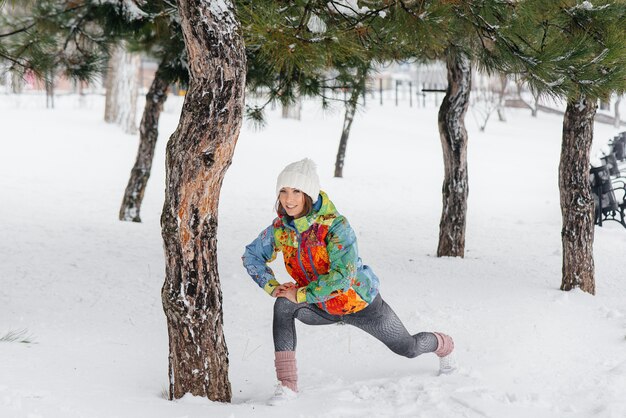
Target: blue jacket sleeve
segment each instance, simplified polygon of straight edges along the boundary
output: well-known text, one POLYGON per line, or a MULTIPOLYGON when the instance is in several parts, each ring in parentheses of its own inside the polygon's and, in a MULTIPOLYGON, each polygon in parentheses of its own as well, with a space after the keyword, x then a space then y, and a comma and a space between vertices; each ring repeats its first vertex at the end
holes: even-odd
POLYGON ((246 246, 242 258, 243 264, 249 274, 255 282, 269 294, 271 295, 275 287, 280 285, 276 279, 272 270, 267 264, 275 259, 279 249, 275 246, 274 231, 274 227, 271 225, 263 231, 253 242, 246 246))

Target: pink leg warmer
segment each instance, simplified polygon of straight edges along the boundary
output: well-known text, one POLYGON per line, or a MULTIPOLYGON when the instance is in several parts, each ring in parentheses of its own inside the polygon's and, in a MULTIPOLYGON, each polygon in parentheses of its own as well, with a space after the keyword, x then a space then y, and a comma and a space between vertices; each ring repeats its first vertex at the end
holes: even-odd
POLYGON ((435 354, 440 357, 444 357, 448 355, 453 351, 454 347, 454 343, 451 337, 447 335, 442 333, 434 332, 433 334, 436 336, 438 344, 435 354))
POLYGON ((275 365, 277 378, 283 386, 287 387, 297 393, 297 369, 296 364, 295 351, 279 351, 275 353, 275 365))

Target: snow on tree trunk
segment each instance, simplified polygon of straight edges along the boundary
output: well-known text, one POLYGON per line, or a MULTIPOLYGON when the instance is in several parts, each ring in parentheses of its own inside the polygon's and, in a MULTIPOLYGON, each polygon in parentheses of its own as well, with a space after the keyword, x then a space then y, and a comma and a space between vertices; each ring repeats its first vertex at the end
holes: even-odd
POLYGON ((123 43, 114 46, 110 57, 105 84, 106 91, 105 108, 105 122, 114 123, 120 125, 125 133, 133 134, 137 133, 136 117, 137 99, 139 88, 138 70, 140 66, 141 60, 139 54, 128 53, 123 43))
POLYGON ((466 216, 468 189, 467 154, 467 133, 464 123, 464 119, 469 103, 469 98, 471 87, 471 73, 470 62, 467 56, 461 52, 449 51, 446 58, 448 85, 446 94, 439 109, 438 118, 438 123, 443 151, 444 163, 444 180, 442 189, 443 201, 439 240, 437 252, 438 257, 445 256, 464 257, 466 216))
POLYGON ((178 126, 167 145, 166 190, 165 202, 161 220, 166 262, 166 275, 162 293, 162 300, 168 326, 169 342, 169 390, 171 399, 180 398, 188 393, 227 403, 231 398, 231 389, 228 377, 228 354, 223 332, 222 297, 217 264, 217 236, 219 195, 225 173, 230 164, 243 118, 246 65, 245 49, 231 0, 178 0, 182 30, 189 59, 190 84, 178 126))
POLYGON ((614 105, 614 127, 619 129, 621 125, 620 106, 622 98, 622 96, 618 94, 616 101, 614 105))
POLYGON ((158 126, 163 105, 167 98, 168 83, 163 74, 165 63, 163 62, 159 65, 146 97, 144 111, 140 126, 140 136, 139 147, 136 160, 129 179, 119 214, 119 220, 126 221, 141 222, 140 213, 141 205, 148 180, 150 176, 156 143, 158 138, 158 126))
POLYGON ((593 255, 594 227, 594 201, 591 193, 589 181, 590 152, 593 136, 594 119, 597 107, 596 101, 583 98, 568 101, 563 123, 562 143, 559 170, 559 183, 562 220, 562 238, 563 254, 562 277, 561 290, 570 290, 577 287, 586 292, 595 294, 594 264, 593 255))
POLYGON ((359 67, 356 75, 357 79, 357 83, 352 90, 350 98, 345 106, 346 108, 343 127, 336 159, 334 177, 340 178, 343 177, 343 169, 345 160, 345 156, 352 123, 356 112, 359 97, 364 90, 367 73, 366 69, 359 67))

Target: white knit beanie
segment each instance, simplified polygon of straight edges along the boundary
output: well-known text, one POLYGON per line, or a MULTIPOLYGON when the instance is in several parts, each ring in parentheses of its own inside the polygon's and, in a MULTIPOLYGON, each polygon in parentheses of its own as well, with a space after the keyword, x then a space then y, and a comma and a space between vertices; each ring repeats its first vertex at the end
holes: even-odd
POLYGON ((277 197, 280 193, 281 188, 288 187, 298 189, 306 193, 315 202, 318 198, 320 190, 320 183, 315 164, 311 159, 306 158, 299 161, 287 165, 279 175, 277 180, 276 189, 277 197))

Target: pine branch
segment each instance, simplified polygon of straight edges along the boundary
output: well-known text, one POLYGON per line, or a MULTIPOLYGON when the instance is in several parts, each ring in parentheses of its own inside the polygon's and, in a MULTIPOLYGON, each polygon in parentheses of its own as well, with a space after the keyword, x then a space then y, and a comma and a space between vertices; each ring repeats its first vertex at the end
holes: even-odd
POLYGON ((4 37, 8 37, 14 35, 27 31, 36 25, 36 22, 34 22, 24 27, 17 29, 11 32, 0 34, 0 38, 4 37))
POLYGON ((0 52, 0 57, 5 59, 18 66, 25 70, 30 69, 30 67, 14 58, 10 56, 5 54, 1 51, 0 52))
MULTIPOLYGON (((80 30, 80 24, 85 21, 85 20, 91 11, 92 10, 87 10, 87 12, 80 17, 76 24, 72 25, 64 43, 62 50, 66 50, 71 38, 75 38, 76 33, 80 30)), ((76 40, 74 44, 77 44, 76 40)))
POLYGON ((301 17, 298 25, 296 28, 296 38, 300 34, 303 28, 305 27, 306 23, 310 17, 311 0, 309 0, 305 5, 303 13, 301 17))
POLYGON ((415 18, 416 19, 420 19, 419 15, 409 7, 406 5, 405 1, 401 0, 398 2, 403 10, 409 15, 415 18))

